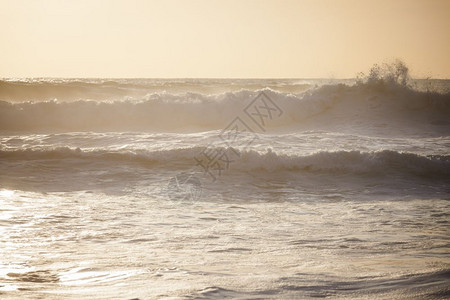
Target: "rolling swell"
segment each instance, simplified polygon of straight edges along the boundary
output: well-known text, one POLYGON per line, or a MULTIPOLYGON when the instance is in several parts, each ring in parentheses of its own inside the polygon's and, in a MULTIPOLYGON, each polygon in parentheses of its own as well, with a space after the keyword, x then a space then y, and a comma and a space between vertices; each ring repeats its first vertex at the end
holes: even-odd
MULTIPOLYGON (((294 155, 278 154, 270 150, 264 153, 260 153, 252 150, 248 151, 240 151, 236 149, 217 147, 216 151, 226 154, 229 163, 228 167, 231 172, 292 172, 351 175, 385 176, 391 174, 401 175, 407 177, 425 177, 445 179, 450 179, 450 155, 440 155, 424 156, 416 154, 399 152, 387 150, 374 152, 348 151, 320 152, 309 155, 294 155)), ((62 164, 71 164, 75 160, 107 165, 113 162, 117 164, 135 164, 142 167, 163 168, 195 167, 195 157, 201 158, 201 153, 205 148, 199 147, 180 148, 162 151, 128 151, 124 152, 100 150, 84 151, 78 148, 74 149, 65 147, 50 149, 38 149, 4 150, 0 151, 0 162, 5 161, 11 162, 18 161, 56 160, 62 164)))
POLYGON ((313 276, 309 277, 307 273, 300 273, 294 277, 283 277, 278 280, 277 285, 262 290, 252 291, 242 291, 226 289, 216 286, 211 286, 203 289, 195 293, 189 298, 203 299, 243 298, 248 299, 270 298, 275 295, 279 297, 288 298, 345 298, 366 299, 370 298, 385 299, 403 299, 400 295, 406 295, 413 299, 447 299, 450 295, 450 290, 446 284, 450 278, 450 271, 447 269, 432 272, 417 274, 410 274, 388 278, 376 277, 357 277, 345 280, 338 278, 331 277, 321 281, 317 282, 313 276))
POLYGON ((63 102, 83 100, 87 99, 101 101, 122 100, 126 98, 141 98, 148 94, 159 93, 177 94, 186 92, 206 94, 213 94, 243 90, 259 90, 267 87, 282 92, 291 92, 296 93, 304 91, 311 87, 311 83, 307 81, 289 80, 278 80, 227 79, 134 79, 38 79, 12 80, 0 80, 0 100, 4 100, 13 102, 34 101, 50 101, 56 99, 63 102))

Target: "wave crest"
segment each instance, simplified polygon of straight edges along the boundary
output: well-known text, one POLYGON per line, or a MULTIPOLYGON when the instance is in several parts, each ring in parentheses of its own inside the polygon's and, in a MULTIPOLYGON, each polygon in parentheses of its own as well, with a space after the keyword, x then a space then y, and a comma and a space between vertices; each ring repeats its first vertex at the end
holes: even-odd
MULTIPOLYGON (((130 101, 101 102, 89 101, 80 101, 65 103, 55 101, 15 103, 0 102, 0 130, 13 131, 36 131, 40 130, 55 131, 145 131, 170 130, 181 131, 199 131, 223 128, 237 116, 244 116, 243 110, 256 96, 258 92, 243 90, 238 92, 215 95, 207 95, 192 93, 177 95, 158 93, 148 95, 146 99, 138 102, 130 101)), ((369 85, 361 85, 349 86, 341 84, 339 85, 327 85, 299 95, 278 92, 267 89, 263 91, 284 111, 282 116, 269 122, 268 126, 276 128, 317 129, 324 129, 336 127, 363 128, 369 129, 379 126, 389 124, 396 128, 409 127, 419 129, 424 126, 433 125, 450 125, 450 94, 428 93, 420 92, 404 87, 399 87, 388 92, 384 89, 378 90, 369 85)))

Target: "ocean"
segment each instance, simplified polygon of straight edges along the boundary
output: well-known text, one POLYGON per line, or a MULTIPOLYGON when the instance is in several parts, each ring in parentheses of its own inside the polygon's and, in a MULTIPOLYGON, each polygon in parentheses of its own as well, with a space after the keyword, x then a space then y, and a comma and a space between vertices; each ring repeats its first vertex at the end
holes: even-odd
POLYGON ((450 80, 412 80, 407 83, 390 80, 386 77, 374 80, 296 79, 2 79, 0 85, 0 299, 303 299, 307 298, 358 299, 449 299, 450 292, 450 80))

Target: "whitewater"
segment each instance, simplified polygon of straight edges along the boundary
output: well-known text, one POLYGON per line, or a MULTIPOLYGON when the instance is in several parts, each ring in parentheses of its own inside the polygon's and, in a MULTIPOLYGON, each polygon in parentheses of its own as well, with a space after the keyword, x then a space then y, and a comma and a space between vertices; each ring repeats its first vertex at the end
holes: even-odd
POLYGON ((403 80, 390 73, 358 79, 2 79, 0 83, 0 298, 5 299, 27 298, 64 299, 223 299, 271 299, 316 298, 399 299, 448 298, 450 275, 450 80, 403 80))

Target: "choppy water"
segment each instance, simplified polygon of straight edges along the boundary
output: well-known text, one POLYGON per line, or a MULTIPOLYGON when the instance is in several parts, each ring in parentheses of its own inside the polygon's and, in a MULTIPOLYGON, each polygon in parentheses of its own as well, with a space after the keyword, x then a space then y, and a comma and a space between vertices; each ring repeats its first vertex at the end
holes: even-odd
POLYGON ((0 83, 0 187, 0 298, 98 299, 165 298, 284 298, 450 298, 450 240, 450 106, 449 81, 433 81, 434 91, 427 90, 429 82, 416 81, 413 88, 386 83, 354 85, 352 81, 312 80, 72 80, 5 80, 0 83))

